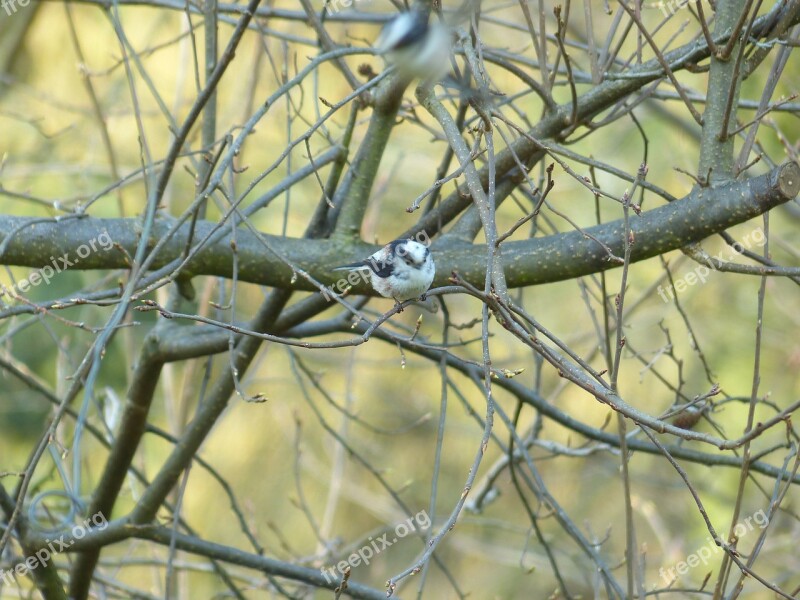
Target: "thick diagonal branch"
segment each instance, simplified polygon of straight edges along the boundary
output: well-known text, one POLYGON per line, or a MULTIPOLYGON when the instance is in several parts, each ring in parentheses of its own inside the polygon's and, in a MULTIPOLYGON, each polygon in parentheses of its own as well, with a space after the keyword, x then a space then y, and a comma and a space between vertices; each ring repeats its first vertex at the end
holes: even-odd
MULTIPOLYGON (((800 189, 800 166, 787 163, 764 175, 714 188, 697 189, 682 199, 643 213, 630 221, 634 237, 631 260, 637 262, 683 247, 755 217, 795 197, 800 189)), ((137 246, 139 232, 136 219, 92 219, 44 222, 40 219, 7 216, 0 218, 0 244, 5 250, 0 260, 3 264, 41 268, 51 264, 55 257, 65 257, 76 262, 70 269, 129 269, 128 256, 119 249, 93 252, 84 258, 75 260, 80 247, 106 232, 115 243, 129 253, 137 246)), ((570 279, 603 271, 619 265, 615 258, 622 256, 625 241, 622 219, 586 229, 502 244, 502 260, 509 287, 521 287, 570 279)), ((365 257, 377 248, 367 244, 344 245, 334 240, 298 239, 264 235, 259 237, 246 229, 237 232, 238 280, 285 289, 317 290, 310 280, 295 273, 289 265, 295 265, 326 286, 336 283, 337 275, 330 267, 365 257)), ((451 272, 457 271, 465 281, 480 287, 485 279, 484 264, 486 246, 452 243, 432 246, 438 272, 436 285, 446 282, 451 272)), ((233 256, 230 240, 228 236, 201 250, 186 266, 186 275, 232 276, 233 256)), ((154 267, 163 266, 181 255, 189 232, 188 225, 182 225, 153 262, 154 267)), ((172 226, 171 221, 156 221, 152 243, 166 236, 172 226)), ((196 227, 196 239, 202 239, 218 224, 200 221, 196 227)), ((358 293, 375 294, 360 282, 354 287, 358 293)))

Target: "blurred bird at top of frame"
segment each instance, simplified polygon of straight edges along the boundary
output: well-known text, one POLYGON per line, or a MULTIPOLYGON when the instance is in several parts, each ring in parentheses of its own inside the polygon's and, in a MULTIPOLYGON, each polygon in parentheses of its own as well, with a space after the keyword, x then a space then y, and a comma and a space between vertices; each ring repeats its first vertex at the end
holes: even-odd
POLYGON ((434 83, 443 77, 449 70, 450 54, 452 47, 452 36, 448 27, 438 21, 429 24, 429 15, 424 11, 413 8, 407 12, 403 12, 386 24, 374 46, 384 57, 388 65, 394 65, 402 75, 434 83))
POLYGON ((435 265, 429 249, 419 242, 408 239, 399 239, 391 242, 364 260, 332 269, 335 270, 346 270, 369 269, 371 285, 382 296, 394 299, 398 304, 404 301, 417 298, 424 300, 425 294, 432 283, 435 273, 435 265))

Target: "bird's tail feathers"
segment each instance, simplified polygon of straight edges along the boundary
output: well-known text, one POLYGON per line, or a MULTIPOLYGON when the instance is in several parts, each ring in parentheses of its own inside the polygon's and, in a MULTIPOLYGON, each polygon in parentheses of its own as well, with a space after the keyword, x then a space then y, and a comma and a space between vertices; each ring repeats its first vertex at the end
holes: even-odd
POLYGON ((369 259, 346 265, 333 268, 332 270, 345 270, 368 269, 374 272, 378 272, 387 266, 387 259, 377 259, 371 256, 369 259))
POLYGON ((336 271, 345 271, 358 269, 369 268, 369 265, 362 261, 360 262, 340 266, 332 268, 331 270, 336 271))

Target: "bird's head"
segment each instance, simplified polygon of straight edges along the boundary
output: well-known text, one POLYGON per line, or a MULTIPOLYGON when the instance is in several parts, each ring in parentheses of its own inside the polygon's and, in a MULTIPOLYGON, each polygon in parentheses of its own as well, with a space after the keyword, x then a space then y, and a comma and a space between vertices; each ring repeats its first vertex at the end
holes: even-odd
POLYGON ((394 256, 407 265, 412 268, 421 269, 430 255, 430 251, 425 245, 413 240, 397 240, 391 244, 391 250, 394 256))

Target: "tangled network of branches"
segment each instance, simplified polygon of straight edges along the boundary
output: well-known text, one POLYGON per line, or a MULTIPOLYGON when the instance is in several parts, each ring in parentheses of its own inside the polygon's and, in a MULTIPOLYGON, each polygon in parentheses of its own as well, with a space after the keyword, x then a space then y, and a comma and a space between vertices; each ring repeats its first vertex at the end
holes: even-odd
POLYGON ((0 596, 59 598, 285 597, 552 598, 795 598, 800 588, 797 559, 798 435, 791 418, 800 405, 800 359, 798 193, 799 0, 565 0, 502 0, 404 5, 398 0, 201 2, 164 0, 85 0, 39 3, 3 0, 0 12, 0 231, 3 418, 0 422, 0 596), (396 305, 373 292, 366 278, 332 270, 409 236, 429 243, 438 273, 426 300, 396 305), (427 13, 453 37, 447 78, 421 82, 384 61, 372 46, 383 24, 410 7, 427 13))

